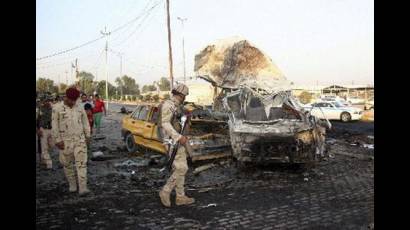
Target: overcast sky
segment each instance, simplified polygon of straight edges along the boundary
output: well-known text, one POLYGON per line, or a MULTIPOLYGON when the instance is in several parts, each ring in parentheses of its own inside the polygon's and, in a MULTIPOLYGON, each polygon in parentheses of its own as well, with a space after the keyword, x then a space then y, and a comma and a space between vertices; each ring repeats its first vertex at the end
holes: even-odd
MULTIPOLYGON (((170 4, 174 69, 174 76, 178 78, 183 77, 182 46, 182 26, 177 17, 187 18, 184 25, 187 75, 193 76, 194 56, 208 44, 218 39, 234 36, 242 36, 266 53, 288 78, 298 84, 357 83, 361 84, 374 83, 374 2, 370 0, 225 0, 170 0, 170 4)), ((134 22, 110 35, 108 39, 108 47, 116 52, 123 52, 123 73, 135 78, 140 85, 149 83, 164 76, 168 76, 168 50, 166 20, 165 0, 37 0, 36 57, 38 58, 77 46, 101 36, 100 32, 106 26, 109 31, 122 25, 139 16, 134 22), (147 10, 159 2, 158 6, 149 11, 147 10)), ((91 72, 100 80, 105 79, 105 55, 103 51, 105 44, 105 38, 74 51, 37 61, 37 77, 44 77, 63 82, 67 79, 69 83, 74 80, 70 75, 70 63, 77 58, 80 70, 91 72)), ((109 81, 113 82, 120 73, 120 57, 114 53, 108 52, 109 81)))

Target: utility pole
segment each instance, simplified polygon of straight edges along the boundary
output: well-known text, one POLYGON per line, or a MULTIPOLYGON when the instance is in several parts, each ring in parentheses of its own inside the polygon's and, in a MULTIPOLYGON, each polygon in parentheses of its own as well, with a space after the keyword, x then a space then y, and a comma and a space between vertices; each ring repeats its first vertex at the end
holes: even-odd
POLYGON ((101 34, 105 36, 106 36, 106 40, 105 53, 105 58, 106 66, 105 64, 106 80, 106 101, 107 105, 106 109, 108 110, 108 36, 109 36, 111 32, 107 32, 106 28, 105 26, 104 31, 101 31, 101 34))
MULTIPOLYGON (((120 59, 120 79, 122 76, 122 54, 124 53, 119 53, 120 59)), ((121 100, 123 96, 123 85, 121 85, 121 100)))
POLYGON ((66 79, 66 84, 68 87, 68 71, 66 69, 65 73, 66 79))
POLYGON ((182 27, 182 42, 183 56, 183 60, 184 76, 184 82, 186 85, 186 71, 185 56, 184 41, 184 21, 188 20, 186 19, 188 18, 182 18, 178 17, 177 19, 181 21, 182 27))
MULTIPOLYGON (((110 50, 110 51, 117 55, 119 58, 120 56, 120 73, 119 78, 121 78, 123 76, 122 71, 122 58, 124 53, 122 52, 115 51, 111 49, 110 50)), ((123 95, 123 85, 121 85, 121 99, 123 95)))
POLYGON ((58 74, 58 94, 61 90, 61 87, 60 74, 58 74))
POLYGON ((172 54, 171 37, 170 21, 169 4, 169 0, 166 0, 167 17, 167 21, 168 37, 169 56, 169 65, 170 77, 171 89, 173 89, 173 67, 172 54))

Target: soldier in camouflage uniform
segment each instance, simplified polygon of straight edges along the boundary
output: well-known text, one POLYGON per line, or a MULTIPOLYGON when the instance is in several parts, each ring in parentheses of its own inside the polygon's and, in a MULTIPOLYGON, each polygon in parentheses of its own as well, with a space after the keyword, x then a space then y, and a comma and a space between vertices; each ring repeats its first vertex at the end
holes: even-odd
POLYGON ((40 161, 42 165, 43 165, 48 169, 52 169, 52 161, 48 150, 54 146, 52 137, 51 133, 52 107, 51 101, 54 99, 50 96, 46 95, 41 99, 43 99, 38 109, 37 120, 37 134, 40 139, 41 147, 41 157, 40 161))
POLYGON ((59 160, 63 166, 65 175, 69 184, 69 192, 77 192, 77 181, 73 164, 74 162, 77 173, 78 183, 78 191, 81 196, 90 192, 87 187, 87 144, 90 140, 90 129, 86 113, 82 107, 77 105, 76 102, 80 94, 78 90, 74 88, 70 88, 66 90, 66 97, 63 103, 59 103, 54 106, 52 112, 52 133, 56 143, 56 145, 60 150, 59 160))
POLYGON ((159 194, 162 204, 167 207, 171 207, 170 194, 175 187, 176 193, 176 205, 185 205, 194 203, 194 199, 186 196, 184 191, 185 177, 188 170, 187 159, 187 152, 185 146, 187 143, 187 138, 179 133, 181 128, 178 119, 182 113, 182 104, 189 92, 188 87, 182 84, 178 84, 172 91, 172 98, 163 102, 160 107, 159 124, 162 136, 165 138, 172 138, 173 141, 178 141, 180 145, 173 163, 173 170, 171 175, 162 189, 159 194))

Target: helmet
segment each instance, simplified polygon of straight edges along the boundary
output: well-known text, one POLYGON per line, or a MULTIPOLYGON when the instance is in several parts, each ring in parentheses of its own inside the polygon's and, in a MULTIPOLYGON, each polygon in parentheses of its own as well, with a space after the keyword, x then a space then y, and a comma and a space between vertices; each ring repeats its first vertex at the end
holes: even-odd
POLYGON ((183 95, 186 96, 189 94, 189 90, 187 86, 181 83, 179 84, 178 84, 175 86, 174 87, 172 91, 172 93, 178 93, 183 95))

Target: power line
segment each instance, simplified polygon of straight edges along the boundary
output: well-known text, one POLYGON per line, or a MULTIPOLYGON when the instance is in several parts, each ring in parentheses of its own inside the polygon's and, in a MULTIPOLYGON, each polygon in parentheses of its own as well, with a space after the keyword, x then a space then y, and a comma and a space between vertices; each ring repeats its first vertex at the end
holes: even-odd
MULTIPOLYGON (((142 37, 140 36, 134 39, 129 39, 128 42, 123 43, 127 45, 125 45, 119 50, 122 51, 126 48, 130 49, 131 47, 135 47, 133 46, 140 43, 135 42, 140 38, 142 37), (133 41, 133 43, 129 44, 130 41, 133 41)), ((145 31, 148 26, 148 25, 152 20, 154 18, 155 14, 151 14, 151 17, 147 19, 147 23, 142 27, 141 28, 141 29, 138 34, 140 34, 140 35, 145 31)))
MULTIPOLYGON (((103 35, 95 39, 89 41, 77 46, 61 51, 45 56, 38 58, 36 58, 37 61, 49 58, 63 54, 83 47, 98 41, 107 36, 109 35, 103 35)), ((138 15, 137 17, 124 24, 123 25, 118 27, 110 32, 111 34, 117 32, 122 29, 126 27, 134 22, 139 19, 142 15, 138 15)), ((158 3, 149 9, 150 10, 151 10, 156 7, 159 3, 158 1, 158 3)))
POLYGON ((83 47, 93 43, 100 40, 101 39, 105 37, 105 35, 104 35, 92 40, 77 46, 73 47, 69 49, 57 52, 53 54, 41 57, 36 59, 38 62, 38 60, 42 60, 48 58, 49 58, 66 53, 83 47))
POLYGON ((163 1, 158 1, 158 2, 151 7, 151 8, 146 11, 143 19, 142 20, 128 36, 120 42, 113 45, 114 46, 118 46, 126 42, 131 36, 135 34, 135 33, 141 26, 150 15, 153 9, 161 3, 163 1))
MULTIPOLYGON (((147 9, 150 4, 153 0, 149 0, 145 6, 142 10, 139 15, 139 17, 143 17, 141 16, 147 13, 147 9)), ((113 41, 119 40, 117 39, 120 38, 122 34, 121 33, 117 35, 119 36, 114 37, 116 38, 111 39, 111 43, 113 41)), ((125 31, 124 29, 124 33, 130 29, 133 27, 128 27, 125 31)))

